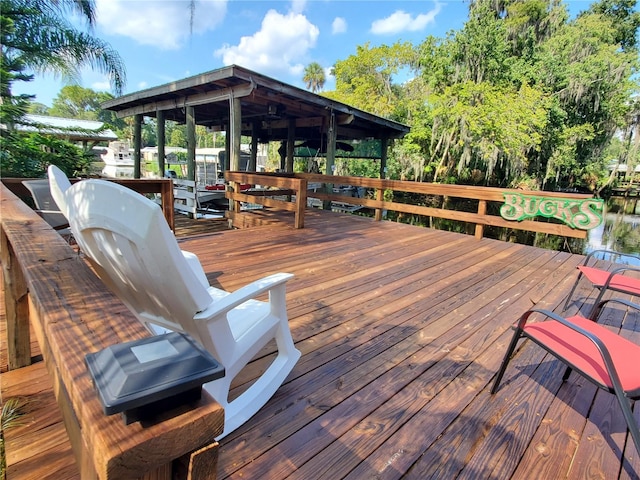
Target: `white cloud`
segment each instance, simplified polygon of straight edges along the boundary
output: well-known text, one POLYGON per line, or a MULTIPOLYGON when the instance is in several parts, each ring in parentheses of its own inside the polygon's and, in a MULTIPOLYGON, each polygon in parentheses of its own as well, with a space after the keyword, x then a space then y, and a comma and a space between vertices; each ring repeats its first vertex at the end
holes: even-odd
POLYGON ((285 71, 291 75, 300 76, 304 69, 303 62, 308 51, 315 46, 320 30, 303 15, 292 11, 285 15, 279 13, 274 10, 269 10, 262 21, 261 29, 251 36, 243 36, 237 46, 226 45, 214 52, 214 56, 221 57, 225 65, 234 64, 269 74, 285 71))
POLYGON ((335 34, 343 33, 347 31, 347 23, 345 19, 341 17, 336 17, 333 22, 332 25, 332 33, 335 34))
MULTIPOLYGON (((141 44, 156 46, 165 50, 178 49, 191 34, 191 13, 187 2, 176 0, 156 0, 142 1, 120 0, 96 0, 97 8, 97 23, 99 28, 109 34, 116 34, 131 38, 141 44)), ((227 6, 227 0, 195 0, 195 13, 193 17, 193 33, 197 34, 212 30, 224 20, 227 6)))
POLYGON ((108 80, 104 80, 106 81, 98 81, 91 83, 91 89, 98 92, 103 91, 109 92, 111 90, 111 86, 108 80))
POLYGON ((302 13, 306 7, 307 0, 292 0, 291 11, 291 12, 296 13, 302 13))
POLYGON ((371 30, 372 34, 396 34, 405 31, 419 31, 425 29, 427 25, 435 22, 435 18, 441 9, 441 5, 436 3, 435 8, 426 14, 418 14, 415 18, 402 10, 398 10, 388 17, 383 19, 377 20, 372 23, 371 30))
POLYGON ((138 89, 146 89, 148 86, 148 82, 146 81, 140 81, 137 86, 138 86, 138 89))

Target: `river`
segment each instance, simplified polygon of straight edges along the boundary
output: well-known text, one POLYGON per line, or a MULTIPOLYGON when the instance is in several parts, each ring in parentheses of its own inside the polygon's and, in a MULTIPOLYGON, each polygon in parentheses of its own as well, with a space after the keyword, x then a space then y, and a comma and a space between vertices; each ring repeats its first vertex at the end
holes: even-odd
MULTIPOLYGON (((631 253, 640 255, 640 201, 629 200, 625 203, 623 199, 619 198, 612 198, 607 203, 605 208, 604 221, 600 226, 589 231, 584 253, 588 253, 597 249, 604 249, 613 250, 625 253, 631 253)), ((628 262, 640 266, 640 260, 628 262)))

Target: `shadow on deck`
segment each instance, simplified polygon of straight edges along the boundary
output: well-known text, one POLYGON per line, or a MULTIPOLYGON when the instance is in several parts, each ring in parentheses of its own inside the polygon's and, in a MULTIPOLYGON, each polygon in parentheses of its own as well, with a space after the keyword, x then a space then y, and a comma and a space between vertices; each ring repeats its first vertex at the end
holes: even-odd
MULTIPOLYGON (((262 276, 281 271, 296 274, 288 284, 287 299, 292 335, 303 356, 286 382, 260 412, 221 442, 217 478, 279 479, 460 478, 485 479, 638 478, 640 463, 613 395, 600 391, 575 374, 562 384, 562 364, 525 342, 517 352, 496 395, 488 392, 511 335, 510 325, 533 304, 559 311, 577 272, 582 256, 393 223, 311 210, 307 216, 305 229, 267 226, 178 238, 182 248, 198 254, 212 285, 231 291, 262 276)), ((640 341, 640 318, 608 309, 600 321, 620 328, 627 337, 640 341)), ((271 357, 268 351, 253 362, 236 384, 238 392, 262 371, 271 357)), ((585 286, 574 298, 590 305, 594 293, 585 286)), ((574 303, 571 313, 581 306, 574 303)))

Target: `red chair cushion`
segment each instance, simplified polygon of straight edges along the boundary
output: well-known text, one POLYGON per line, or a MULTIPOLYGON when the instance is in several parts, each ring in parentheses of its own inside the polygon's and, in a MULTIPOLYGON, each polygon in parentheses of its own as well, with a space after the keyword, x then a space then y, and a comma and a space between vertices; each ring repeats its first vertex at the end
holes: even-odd
MULTIPOLYGON (((612 388, 613 386, 601 355, 593 342, 583 335, 554 320, 549 320, 526 324, 524 330, 528 336, 534 339, 550 351, 566 361, 602 386, 612 388)), ((593 334, 601 340, 608 349, 621 382, 622 388, 630 398, 640 398, 640 369, 637 365, 640 361, 640 346, 626 339, 597 323, 579 316, 575 316, 566 319, 593 334)))
MULTIPOLYGON (((640 279, 632 277, 628 275, 616 274, 613 277, 609 285, 610 289, 640 296, 640 279)), ((597 287, 599 288, 603 287, 611 272, 591 267, 585 266, 578 266, 579 270, 597 287)))

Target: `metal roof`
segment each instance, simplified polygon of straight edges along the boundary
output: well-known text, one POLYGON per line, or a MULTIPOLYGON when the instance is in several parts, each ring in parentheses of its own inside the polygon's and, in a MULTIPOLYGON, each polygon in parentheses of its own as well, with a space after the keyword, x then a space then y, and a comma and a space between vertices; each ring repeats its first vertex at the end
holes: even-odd
POLYGON ((105 128, 104 123, 99 121, 95 121, 28 114, 23 117, 22 123, 16 124, 16 128, 21 131, 32 132, 38 132, 72 141, 108 141, 117 140, 117 136, 112 130, 105 128))
POLYGON ((215 130, 227 130, 230 120, 229 100, 232 95, 241 101, 242 135, 250 136, 254 131, 260 142, 288 139, 289 125, 295 125, 295 140, 325 140, 331 112, 335 113, 338 140, 400 138, 409 132, 409 126, 362 111, 350 106, 284 83, 239 66, 232 65, 152 88, 132 93, 103 103, 103 108, 117 112, 119 117, 141 114, 145 116, 155 117, 158 110, 163 110, 165 119, 185 123, 185 107, 194 106, 196 124, 205 126, 215 130))

